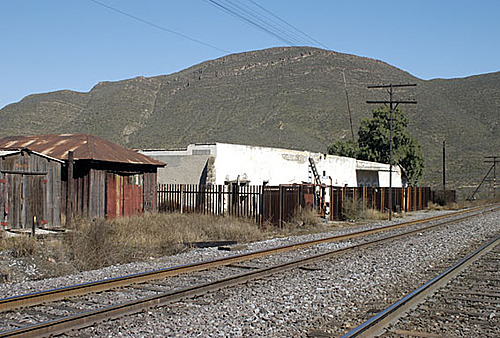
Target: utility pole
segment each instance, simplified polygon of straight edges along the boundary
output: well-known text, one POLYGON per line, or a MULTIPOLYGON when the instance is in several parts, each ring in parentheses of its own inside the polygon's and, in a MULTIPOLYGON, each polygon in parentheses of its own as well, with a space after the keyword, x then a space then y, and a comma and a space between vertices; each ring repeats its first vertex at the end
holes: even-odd
POLYGON ((445 139, 443 142, 443 155, 442 153, 443 158, 442 163, 443 161, 443 198, 447 199, 445 198, 446 192, 446 148, 445 139))
POLYGON ((486 159, 489 159, 483 162, 488 163, 493 163, 492 167, 493 169, 493 197, 495 200, 496 196, 496 164, 500 162, 499 157, 497 156, 487 156, 486 159))
POLYGON ((374 85, 368 86, 369 89, 382 88, 387 88, 389 96, 389 100, 365 101, 369 104, 382 104, 386 105, 389 104, 390 112, 390 129, 389 152, 390 150, 389 159, 390 164, 389 177, 389 199, 390 203, 389 214, 389 220, 392 220, 392 212, 394 207, 394 203, 392 193, 392 147, 393 139, 392 141, 393 123, 393 112, 399 104, 414 104, 418 103, 414 100, 394 100, 393 93, 394 95, 394 88, 405 87, 413 87, 417 84, 393 84, 391 83, 386 85, 374 85))
POLYGON ((346 96, 348 113, 350 124, 351 134, 353 142, 355 140, 353 128, 352 118, 351 114, 349 98, 347 89, 347 85, 346 80, 345 73, 344 69, 342 69, 342 73, 344 82, 344 87, 346 96))
POLYGON ((66 209, 66 224, 67 228, 72 221, 74 209, 74 197, 73 199, 74 189, 74 152, 69 150, 68 154, 67 183, 66 209))
POLYGON ((473 193, 467 200, 471 201, 475 199, 475 195, 479 190, 483 183, 485 182, 491 171, 493 171, 493 184, 494 198, 496 198, 496 163, 500 162, 500 156, 487 156, 486 159, 493 159, 491 160, 483 161, 486 163, 493 163, 489 170, 473 193))

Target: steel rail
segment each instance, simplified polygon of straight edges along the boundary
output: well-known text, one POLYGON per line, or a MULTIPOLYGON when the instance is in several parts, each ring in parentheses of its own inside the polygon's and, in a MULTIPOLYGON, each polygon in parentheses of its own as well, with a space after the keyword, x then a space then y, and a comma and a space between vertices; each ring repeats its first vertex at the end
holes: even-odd
POLYGON ((69 330, 73 330, 89 326, 95 323, 117 318, 136 313, 152 307, 165 305, 183 298, 199 296, 208 292, 217 290, 224 287, 233 286, 281 272, 322 260, 354 250, 357 250, 424 231, 428 230, 448 224, 458 222, 478 215, 477 213, 456 219, 449 220, 435 224, 405 232, 377 239, 371 241, 334 250, 278 265, 264 268, 249 272, 186 288, 139 299, 105 307, 95 310, 88 311, 17 329, 0 332, 0 338, 7 337, 35 337, 60 334, 69 330))
POLYGON ((352 330, 342 336, 342 338, 359 337, 370 337, 377 336, 383 333, 386 326, 394 322, 411 308, 415 306, 429 295, 435 292, 439 288, 444 285, 483 255, 492 250, 500 241, 500 234, 476 250, 420 287, 407 295, 387 308, 352 330))
POLYGON ((424 219, 394 224, 347 234, 335 236, 266 249, 206 261, 198 262, 128 275, 73 285, 9 297, 0 299, 0 312, 8 311, 20 308, 32 306, 76 296, 80 296, 91 293, 95 293, 126 286, 174 276, 185 273, 195 272, 226 265, 233 264, 270 255, 304 248, 320 244, 351 239, 404 227, 451 217, 467 213, 472 213, 484 209, 489 210, 492 206, 461 210, 457 212, 432 217, 424 219))

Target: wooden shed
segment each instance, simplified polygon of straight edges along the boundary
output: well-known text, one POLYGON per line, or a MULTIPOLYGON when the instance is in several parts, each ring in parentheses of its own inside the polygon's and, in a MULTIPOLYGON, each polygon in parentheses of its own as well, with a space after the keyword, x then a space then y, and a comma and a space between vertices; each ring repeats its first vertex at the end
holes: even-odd
POLYGON ((62 134, 57 135, 15 136, 0 139, 0 148, 16 148, 25 149, 63 162, 60 166, 60 211, 66 218, 78 215, 88 218, 104 217, 110 219, 118 217, 141 214, 146 211, 156 211, 156 190, 157 168, 166 164, 91 134, 62 134))
POLYGON ((15 229, 24 228, 30 228, 34 223, 39 226, 61 226, 61 174, 64 161, 57 159, 26 149, 12 149, 0 149, 0 211, 2 227, 15 229))

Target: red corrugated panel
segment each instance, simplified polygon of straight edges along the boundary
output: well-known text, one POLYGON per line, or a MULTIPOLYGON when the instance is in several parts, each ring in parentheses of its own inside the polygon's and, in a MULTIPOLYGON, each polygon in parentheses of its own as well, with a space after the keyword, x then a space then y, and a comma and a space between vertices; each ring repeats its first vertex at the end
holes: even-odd
POLYGON ((112 219, 116 218, 117 214, 117 201, 116 182, 115 175, 110 173, 108 173, 106 179, 106 198, 107 196, 106 205, 106 215, 108 219, 112 219))
POLYGON ((142 214, 142 207, 143 203, 142 192, 142 187, 134 184, 125 183, 124 188, 124 200, 123 211, 124 211, 122 216, 128 217, 129 216, 142 214))

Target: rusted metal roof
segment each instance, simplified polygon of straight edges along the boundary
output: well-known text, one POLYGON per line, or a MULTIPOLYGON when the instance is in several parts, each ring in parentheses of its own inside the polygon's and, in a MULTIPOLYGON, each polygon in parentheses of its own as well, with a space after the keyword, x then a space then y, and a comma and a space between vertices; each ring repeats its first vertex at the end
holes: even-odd
POLYGON ((160 166, 164 166, 164 163, 91 134, 48 134, 44 135, 22 136, 13 136, 5 137, 0 139, 0 148, 24 148, 61 160, 68 160, 68 151, 73 151, 75 160, 88 160, 134 164, 160 166))
POLYGON ((8 156, 10 155, 17 154, 21 152, 20 150, 0 150, 0 157, 8 156))
POLYGON ((29 153, 35 154, 44 158, 61 163, 64 163, 64 160, 59 159, 34 151, 27 148, 0 148, 0 157, 3 157, 12 155, 19 154, 23 151, 25 151, 29 153))

